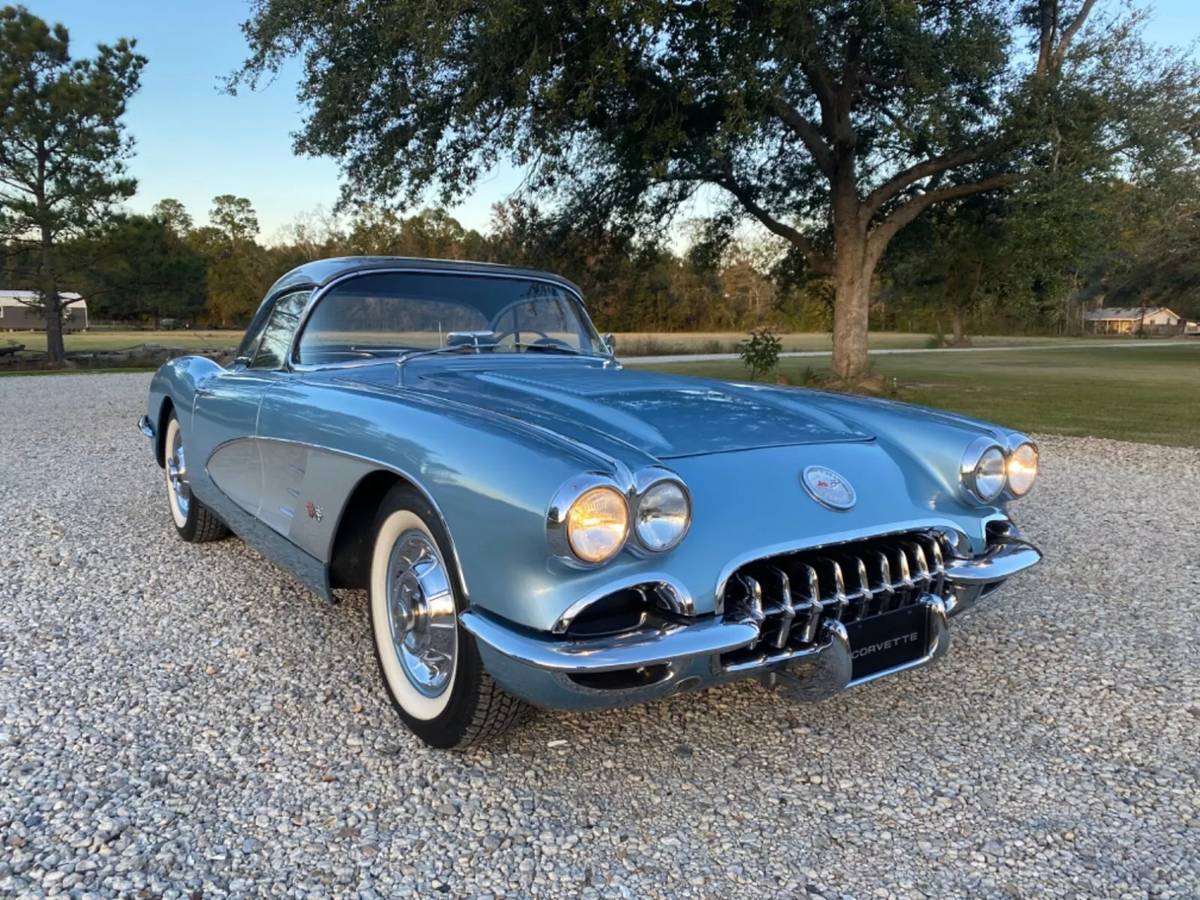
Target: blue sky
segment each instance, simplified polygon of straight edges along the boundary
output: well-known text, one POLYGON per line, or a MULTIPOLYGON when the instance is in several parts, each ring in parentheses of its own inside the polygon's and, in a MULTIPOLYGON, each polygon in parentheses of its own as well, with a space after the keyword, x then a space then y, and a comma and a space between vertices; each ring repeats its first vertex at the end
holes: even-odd
MULTIPOLYGON (((33 13, 68 26, 75 54, 86 54, 98 42, 133 36, 149 62, 143 74, 143 86, 130 105, 127 124, 138 145, 130 168, 139 181, 139 192, 129 206, 143 212, 163 196, 181 199, 198 222, 204 222, 213 196, 228 192, 249 197, 258 211, 264 239, 270 240, 299 215, 334 206, 339 185, 337 165, 331 160, 295 157, 290 134, 299 127, 302 111, 294 96, 299 66, 289 67, 271 86, 230 96, 220 90, 219 81, 242 61, 246 47, 238 25, 247 17, 246 0, 23 0, 33 13)), ((1147 31, 1156 42, 1185 45, 1200 39, 1200 2, 1196 0, 1157 0, 1147 31)), ((492 205, 508 196, 519 184, 519 174, 505 167, 482 180, 471 197, 454 212, 466 227, 485 228, 492 205)))

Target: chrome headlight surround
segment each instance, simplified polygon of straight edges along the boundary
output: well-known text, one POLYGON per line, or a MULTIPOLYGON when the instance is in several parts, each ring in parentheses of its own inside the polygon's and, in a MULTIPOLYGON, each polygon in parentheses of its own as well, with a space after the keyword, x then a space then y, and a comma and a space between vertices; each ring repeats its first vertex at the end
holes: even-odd
POLYGON ((1028 495, 1036 484, 1040 471, 1040 452, 1036 443, 1023 434, 1013 433, 1007 438, 1006 455, 1006 482, 1005 495, 1012 499, 1019 499, 1028 495), (1028 457, 1032 453, 1032 465, 1030 466, 1028 457), (1019 484, 1024 486, 1023 490, 1018 489, 1019 484), (1019 476, 1014 480, 1014 471, 1019 476), (1027 477, 1028 481, 1024 482, 1022 477, 1027 477))
POLYGON ((960 481, 973 500, 982 504, 991 504, 997 501, 1007 488, 1007 457, 1001 444, 991 437, 979 436, 968 446, 962 457, 960 465, 960 481), (998 479, 998 483, 993 484, 991 480, 998 479))
POLYGON ((692 497, 685 483, 676 475, 667 469, 652 467, 638 472, 635 477, 632 511, 633 532, 638 550, 647 555, 658 555, 666 553, 678 546, 689 532, 693 516, 692 497), (665 542, 659 542, 649 536, 651 529, 642 518, 651 510, 655 491, 676 488, 678 498, 682 503, 684 511, 684 522, 678 532, 665 542))
POLYGON ((588 473, 571 478, 562 485, 554 495, 547 513, 547 538, 554 555, 569 565, 581 568, 596 568, 612 560, 625 547, 630 534, 632 518, 626 493, 609 477, 596 473, 588 473), (571 539, 571 513, 579 501, 593 491, 609 491, 618 498, 624 511, 624 521, 619 539, 613 543, 612 548, 602 557, 591 559, 578 555, 571 539))

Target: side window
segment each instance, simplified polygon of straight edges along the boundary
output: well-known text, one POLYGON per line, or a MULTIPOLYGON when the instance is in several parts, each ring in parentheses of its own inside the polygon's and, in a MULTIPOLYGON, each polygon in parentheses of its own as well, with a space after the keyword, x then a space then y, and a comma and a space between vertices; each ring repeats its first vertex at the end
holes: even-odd
POLYGON ((250 366, 257 369, 278 369, 283 366, 294 333, 311 292, 306 290, 284 296, 276 302, 266 325, 250 366))

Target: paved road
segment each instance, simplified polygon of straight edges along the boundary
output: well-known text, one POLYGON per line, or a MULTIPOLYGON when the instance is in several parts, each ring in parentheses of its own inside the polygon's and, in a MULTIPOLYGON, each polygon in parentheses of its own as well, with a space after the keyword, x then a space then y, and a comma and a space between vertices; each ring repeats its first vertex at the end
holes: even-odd
POLYGON ((1019 509, 1021 523, 1046 552, 1046 562, 983 607, 955 621, 952 653, 941 663, 810 706, 794 706, 752 682, 596 715, 545 714, 500 741, 459 755, 429 751, 399 725, 378 684, 362 596, 324 605, 236 539, 198 546, 177 542, 168 519, 162 479, 133 423, 144 407, 148 374, 0 378, 0 896, 231 896, 798 897, 1200 897, 1200 505, 1200 451, 1082 439, 1042 438, 1045 478, 1019 509))
MULTIPOLYGON (((869 351, 871 356, 919 354, 962 353, 983 353, 1011 351, 1031 351, 1091 348, 1125 349, 1154 348, 1177 346, 1200 346, 1200 338, 1180 340, 1078 341, 1045 344, 929 349, 922 348, 882 349, 869 351)), ((670 364, 694 362, 714 362, 740 359, 737 353, 711 353, 707 354, 684 354, 649 356, 621 357, 620 361, 625 364, 639 365, 670 364)), ((780 353, 780 358, 822 358, 832 356, 832 351, 788 351, 780 353)))

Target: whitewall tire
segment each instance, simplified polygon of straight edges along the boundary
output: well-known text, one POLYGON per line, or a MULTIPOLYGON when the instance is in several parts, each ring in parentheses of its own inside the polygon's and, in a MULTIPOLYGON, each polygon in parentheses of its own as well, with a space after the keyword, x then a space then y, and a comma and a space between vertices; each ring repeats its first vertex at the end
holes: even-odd
POLYGON ((191 482, 183 431, 177 418, 172 412, 167 423, 163 445, 164 473, 169 512, 177 533, 185 541, 198 543, 220 539, 228 534, 227 526, 191 494, 191 482))
POLYGON ((453 689, 457 666, 457 609, 447 570, 433 535, 418 515, 408 510, 395 510, 379 526, 372 561, 370 589, 372 625, 383 675, 389 689, 405 712, 417 719, 430 720, 444 713, 453 689))
POLYGON ((423 495, 401 482, 390 490, 377 512, 369 582, 369 616, 380 677, 395 708, 406 725, 428 745, 443 749, 459 748, 500 733, 522 718, 527 708, 523 702, 499 689, 484 669, 473 638, 459 624, 460 580, 444 524, 423 495))

